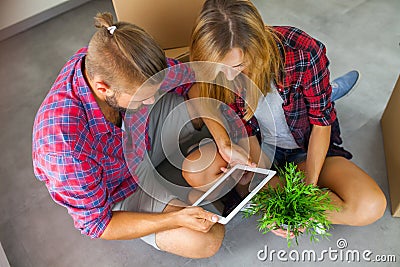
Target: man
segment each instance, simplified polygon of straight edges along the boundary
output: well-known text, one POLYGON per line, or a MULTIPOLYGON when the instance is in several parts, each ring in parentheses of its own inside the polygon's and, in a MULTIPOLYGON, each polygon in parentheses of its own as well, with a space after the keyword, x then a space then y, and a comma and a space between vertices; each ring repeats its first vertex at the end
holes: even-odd
MULTIPOLYGON (((149 35, 137 26, 126 23, 114 23, 110 13, 96 15, 96 26, 98 30, 90 40, 88 48, 81 48, 64 66, 37 113, 33 131, 33 162, 35 174, 39 180, 44 181, 52 198, 59 204, 65 207, 73 218, 75 227, 83 233, 93 238, 114 239, 126 239, 139 238, 158 249, 186 257, 196 258, 209 257, 216 253, 221 245, 224 234, 224 227, 217 223, 216 216, 198 207, 178 207, 181 203, 173 196, 165 191, 152 177, 154 173, 150 161, 160 161, 163 157, 151 149, 158 146, 159 139, 156 122, 169 114, 169 110, 184 102, 182 95, 186 94, 190 86, 190 82, 183 86, 173 86, 180 84, 185 84, 184 79, 189 76, 185 68, 177 68, 167 73, 162 82, 159 79, 143 90, 137 90, 146 80, 162 70, 177 64, 174 60, 166 59, 162 50, 149 35), (129 107, 141 110, 130 118, 136 146, 129 154, 129 162, 126 161, 123 150, 123 111, 129 107), (155 102, 154 95, 160 86, 164 88, 174 88, 174 93, 168 93, 148 117, 146 106, 155 102), (149 124, 147 129, 146 124, 147 119, 149 124)), ((177 128, 183 129, 185 135, 189 135, 194 129, 192 125, 184 125, 190 118, 188 109, 184 109, 173 119, 177 128)))

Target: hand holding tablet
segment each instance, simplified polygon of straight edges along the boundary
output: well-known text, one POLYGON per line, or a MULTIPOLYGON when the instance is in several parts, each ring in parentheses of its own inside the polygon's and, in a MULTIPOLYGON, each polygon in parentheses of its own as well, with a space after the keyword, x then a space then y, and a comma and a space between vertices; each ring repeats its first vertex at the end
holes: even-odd
POLYGON ((275 171, 255 167, 251 167, 243 165, 236 165, 227 172, 207 191, 192 205, 195 206, 199 206, 206 210, 218 215, 219 218, 218 223, 225 224, 229 222, 251 199, 276 173, 275 171), (239 183, 249 184, 247 195, 241 197, 241 200, 234 202, 230 201, 230 206, 228 207, 227 202, 229 202, 229 197, 230 191, 239 183))

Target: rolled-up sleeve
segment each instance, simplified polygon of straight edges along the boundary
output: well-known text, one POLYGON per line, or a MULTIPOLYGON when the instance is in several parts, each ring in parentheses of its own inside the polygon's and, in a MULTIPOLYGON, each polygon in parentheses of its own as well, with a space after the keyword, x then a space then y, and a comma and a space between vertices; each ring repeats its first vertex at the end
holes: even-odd
POLYGON ((229 105, 221 105, 220 108, 228 127, 227 132, 231 139, 236 143, 241 139, 260 134, 260 129, 257 121, 254 115, 247 121, 243 119, 244 115, 242 111, 239 106, 241 105, 239 99, 237 101, 229 105))
POLYGON ((102 174, 102 169, 95 161, 86 156, 80 156, 79 159, 75 156, 70 154, 62 154, 48 153, 35 156, 35 173, 42 180, 44 180, 52 198, 59 204, 67 208, 68 212, 72 217, 74 222, 74 226, 84 234, 94 238, 100 237, 106 228, 112 216, 111 209, 111 203, 102 174))
POLYGON ((302 83, 304 87, 304 91, 303 91, 308 112, 308 116, 311 124, 323 126, 331 125, 336 120, 336 113, 330 100, 332 89, 330 84, 329 61, 326 55, 326 48, 321 42, 314 40, 310 45, 310 49, 308 55, 308 66, 304 73, 302 83))

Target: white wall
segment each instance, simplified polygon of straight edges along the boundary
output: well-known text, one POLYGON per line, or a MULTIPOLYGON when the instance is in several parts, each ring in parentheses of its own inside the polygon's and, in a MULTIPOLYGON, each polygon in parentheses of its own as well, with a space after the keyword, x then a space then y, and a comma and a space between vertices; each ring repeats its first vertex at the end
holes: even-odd
POLYGON ((0 267, 10 267, 9 263, 6 256, 1 244, 1 241, 0 244, 0 267))
POLYGON ((62 3, 69 1, 67 0, 0 0, 0 30, 22 21, 58 5, 62 3))

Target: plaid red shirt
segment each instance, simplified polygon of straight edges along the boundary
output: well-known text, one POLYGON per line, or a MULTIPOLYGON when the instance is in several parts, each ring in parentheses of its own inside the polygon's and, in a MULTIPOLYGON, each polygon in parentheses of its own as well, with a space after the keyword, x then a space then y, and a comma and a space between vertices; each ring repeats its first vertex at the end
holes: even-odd
MULTIPOLYGON (((122 130, 106 120, 82 74, 82 61, 87 52, 87 48, 82 48, 68 61, 61 71, 50 91, 44 100, 36 116, 33 129, 33 162, 35 175, 39 180, 44 181, 54 201, 65 207, 73 218, 75 227, 81 230, 81 233, 95 238, 101 236, 111 219, 111 209, 114 203, 118 202, 131 195, 137 188, 137 178, 131 175, 124 157, 123 146, 122 130)), ((147 108, 145 107, 131 117, 133 137, 136 143, 136 155, 130 154, 130 167, 135 168, 142 160, 144 153, 149 145, 146 126, 147 108)), ((167 76, 161 87, 167 89, 175 88, 174 91, 179 94, 186 94, 191 85, 189 81, 193 79, 185 66, 167 72, 167 76), (179 82, 184 85, 176 87, 179 82)), ((175 60, 167 59, 168 66, 179 66, 175 60)))
MULTIPOLYGON (((290 130, 297 144, 302 148, 307 149, 311 131, 311 125, 332 126, 331 137, 331 143, 329 149, 328 154, 333 155, 339 155, 350 159, 353 156, 338 145, 342 144, 339 125, 334 104, 330 101, 332 89, 330 85, 329 61, 326 55, 326 49, 324 45, 304 32, 296 28, 287 26, 275 26, 275 30, 281 38, 282 44, 278 44, 282 56, 284 55, 285 64, 284 71, 284 86, 277 86, 279 93, 283 100, 283 110, 290 130)), ((243 99, 237 96, 235 102, 228 105, 242 118, 244 114, 245 106, 243 99)), ((260 130, 257 122, 254 117, 244 124, 248 134, 251 135, 258 134, 260 130)), ((234 126, 230 129, 235 133, 234 137, 242 137, 244 133, 244 127, 239 127, 238 123, 229 122, 234 126)), ((234 117, 230 115, 228 117, 234 117)))
POLYGON ((228 105, 221 105, 221 110, 224 117, 229 128, 228 130, 230 139, 236 143, 242 138, 252 136, 256 136, 261 139, 261 134, 259 126, 255 116, 252 117, 247 121, 242 118, 246 115, 245 101, 243 100, 244 96, 241 97, 237 95, 235 98, 235 102, 228 105))
POLYGON ((279 44, 280 52, 285 55, 284 82, 284 86, 278 86, 278 90, 283 100, 283 108, 287 123, 296 142, 301 148, 307 150, 311 131, 311 125, 332 126, 331 135, 331 143, 329 149, 328 154, 333 155, 339 155, 348 158, 352 158, 351 154, 337 145, 342 144, 339 125, 334 104, 330 101, 332 89, 330 84, 329 61, 326 55, 326 48, 321 42, 311 37, 304 32, 296 28, 287 26, 278 26, 273 28, 281 37, 283 47, 279 44))

